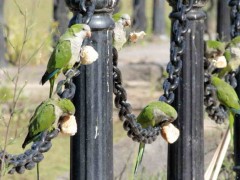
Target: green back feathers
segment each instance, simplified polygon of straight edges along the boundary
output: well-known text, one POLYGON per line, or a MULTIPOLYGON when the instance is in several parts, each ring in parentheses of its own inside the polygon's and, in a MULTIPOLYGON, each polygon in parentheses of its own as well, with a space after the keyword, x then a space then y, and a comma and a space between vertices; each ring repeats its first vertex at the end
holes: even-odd
POLYGON ((213 50, 218 51, 223 53, 225 50, 225 43, 217 41, 209 40, 207 41, 206 42, 206 53, 212 53, 213 50))
POLYGON ((209 41, 206 41, 206 44, 207 48, 217 49, 222 50, 224 50, 225 46, 225 44, 223 42, 211 40, 207 40, 209 41))
POLYGON ((219 101, 224 105, 229 108, 233 108, 237 110, 240 110, 240 108, 238 96, 232 86, 227 83, 223 80, 215 76, 212 76, 211 78, 211 82, 213 86, 217 89, 217 96, 219 101))
POLYGON ((31 117, 28 129, 28 134, 23 143, 22 148, 25 148, 26 145, 33 141, 37 140, 40 133, 51 128, 52 128, 52 124, 54 123, 56 119, 55 112, 55 106, 54 101, 53 99, 49 99, 44 101, 36 108, 34 115, 31 117))
POLYGON ((69 63, 72 56, 71 51, 71 42, 69 41, 60 41, 57 45, 52 54, 49 61, 48 62, 47 68, 47 72, 50 73, 57 69, 60 69, 65 67, 69 63))
POLYGON ((227 49, 224 53, 224 55, 228 63, 231 59, 231 53, 229 49, 227 49))
POLYGON ((240 36, 238 36, 236 37, 230 41, 230 44, 229 42, 228 47, 235 46, 239 44, 240 42, 240 36))
POLYGON ((75 114, 75 108, 72 102, 70 101, 72 100, 66 99, 58 99, 56 103, 57 103, 57 104, 61 109, 64 113, 67 113, 72 115, 75 114))
POLYGON ((154 115, 154 111, 159 111, 168 118, 174 120, 177 118, 177 113, 175 109, 173 107, 166 103, 161 101, 156 101, 148 104, 141 112, 137 118, 137 122, 138 122, 143 126, 141 127, 145 128, 149 126, 154 126, 156 125, 154 119, 155 119, 154 115))

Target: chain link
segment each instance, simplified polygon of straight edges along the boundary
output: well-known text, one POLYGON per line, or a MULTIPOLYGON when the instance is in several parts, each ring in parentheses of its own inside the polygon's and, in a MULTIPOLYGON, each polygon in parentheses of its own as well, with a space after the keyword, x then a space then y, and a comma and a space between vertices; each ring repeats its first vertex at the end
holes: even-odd
POLYGON ((206 107, 206 111, 208 114, 208 116, 218 124, 222 124, 227 117, 228 117, 225 107, 221 105, 220 104, 217 98, 216 94, 216 90, 214 86, 212 85, 211 84, 211 74, 212 73, 208 72, 210 64, 210 62, 206 59, 208 58, 204 58, 204 72, 205 70, 204 77, 204 104, 206 107))
POLYGON ((155 128, 150 127, 145 129, 142 128, 140 124, 136 122, 136 117, 132 112, 132 108, 131 104, 127 102, 127 94, 125 89, 123 88, 122 83, 122 77, 121 72, 117 65, 118 65, 118 54, 117 50, 113 46, 113 92, 115 95, 115 99, 114 101, 116 108, 120 109, 118 114, 120 119, 120 120, 124 121, 123 125, 124 129, 129 133, 127 133, 130 138, 132 138, 133 141, 142 142, 146 144, 151 143, 156 140, 157 137, 160 133, 160 126, 155 128))
POLYGON ((50 132, 45 131, 41 133, 41 140, 35 142, 31 147, 31 149, 26 150, 23 154, 15 155, 9 154, 5 152, 4 151, 0 152, 0 167, 5 166, 6 168, 11 167, 8 171, 9 174, 13 174, 16 172, 20 174, 24 173, 26 169, 29 170, 33 169, 35 167, 36 163, 38 163, 43 160, 44 156, 42 154, 50 150, 51 146, 52 146, 51 141, 54 138, 58 135, 59 131, 59 129, 55 129, 57 130, 50 132))
MULTIPOLYGON (((170 53, 170 61, 167 66, 168 78, 164 81, 163 86, 164 94, 158 100, 171 104, 174 100, 175 96, 173 91, 178 87, 180 79, 179 77, 181 72, 182 66, 182 57, 184 53, 185 45, 184 36, 188 30, 188 21, 186 13, 191 10, 193 2, 194 1, 190 0, 188 7, 180 0, 178 2, 176 11, 174 10, 170 15, 171 18, 174 19, 172 27, 172 37, 170 53)), ((132 107, 127 101, 127 94, 125 90, 122 85, 122 78, 120 69, 117 67, 118 63, 118 54, 117 50, 113 47, 113 92, 115 95, 115 105, 119 110, 119 116, 120 120, 124 121, 123 126, 127 133, 130 138, 134 141, 141 142, 147 144, 149 144, 156 140, 157 137, 160 133, 161 127, 168 119, 158 126, 154 127, 143 128, 136 120, 136 116, 132 112, 132 107)))
MULTIPOLYGON (((229 1, 229 5, 231 8, 231 35, 232 39, 240 35, 240 1, 236 0, 231 0, 229 1)), ((238 68, 236 71, 232 71, 226 75, 225 80, 228 83, 234 88, 238 87, 237 86, 236 74, 240 71, 239 70, 238 68)))
POLYGON ((191 1, 189 6, 182 4, 181 1, 178 1, 177 8, 178 9, 170 14, 170 18, 174 19, 172 26, 172 37, 170 51, 170 61, 167 66, 167 68, 168 78, 164 80, 163 86, 164 94, 158 100, 163 101, 169 104, 171 104, 174 100, 175 96, 174 91, 178 86, 180 81, 179 77, 182 69, 182 61, 185 48, 185 44, 184 37, 188 30, 188 25, 187 12, 191 9, 192 5, 192 1, 191 1))

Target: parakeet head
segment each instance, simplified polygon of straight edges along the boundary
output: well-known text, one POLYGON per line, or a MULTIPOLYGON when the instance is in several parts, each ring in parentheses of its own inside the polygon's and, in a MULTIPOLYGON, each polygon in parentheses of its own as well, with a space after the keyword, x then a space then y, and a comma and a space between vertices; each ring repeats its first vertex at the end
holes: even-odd
POLYGON ((74 32, 72 33, 76 36, 85 38, 86 37, 91 37, 91 28, 86 24, 75 24, 71 26, 70 29, 74 32))
POLYGON ((75 108, 72 102, 68 99, 59 99, 58 101, 57 99, 57 104, 59 107, 63 112, 63 114, 66 114, 71 115, 75 114, 75 108))
POLYGON ((156 116, 161 116, 163 111, 164 113, 168 119, 168 120, 173 121, 177 118, 178 115, 175 109, 170 105, 162 101, 155 101, 157 102, 152 102, 152 105, 156 107, 157 107, 155 112, 153 113, 156 113, 156 116))
POLYGON ((122 25, 125 27, 131 26, 131 19, 129 15, 127 14, 123 14, 122 16, 121 14, 120 20, 122 21, 122 25))
POLYGON ((206 41, 205 47, 206 49, 205 54, 207 58, 215 58, 215 57, 223 55, 223 54, 225 51, 225 43, 223 42, 211 40, 207 40, 209 41, 206 41))

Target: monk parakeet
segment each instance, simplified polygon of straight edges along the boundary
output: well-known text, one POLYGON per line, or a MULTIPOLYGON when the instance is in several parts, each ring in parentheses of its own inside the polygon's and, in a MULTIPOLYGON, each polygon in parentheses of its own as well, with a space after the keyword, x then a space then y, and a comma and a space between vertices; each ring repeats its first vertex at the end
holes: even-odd
POLYGON ((127 31, 127 27, 131 26, 131 19, 129 15, 128 14, 118 15, 120 14, 116 14, 113 16, 115 23, 115 27, 113 31, 113 45, 117 50, 118 51, 122 49, 123 45, 127 42, 128 38, 127 31))
POLYGON ((225 58, 226 56, 227 63, 227 67, 226 67, 219 72, 218 76, 221 78, 225 76, 227 74, 232 71, 236 71, 239 68, 240 64, 240 36, 239 36, 229 41, 231 42, 227 44, 225 53, 224 54, 225 58))
POLYGON ((228 112, 229 124, 231 132, 232 132, 233 122, 234 124, 234 118, 235 114, 240 114, 240 102, 238 96, 232 86, 227 83, 223 80, 215 76, 212 76, 211 79, 211 83, 216 89, 216 94, 219 101, 222 104, 227 108, 228 112))
POLYGON ((211 40, 207 40, 205 46, 205 56, 207 59, 211 64, 215 68, 223 68, 227 66, 227 64, 226 59, 224 55, 225 51, 225 43, 223 42, 211 40))
POLYGON ((74 114, 75 112, 75 108, 73 104, 70 100, 66 99, 60 99, 56 100, 52 99, 48 99, 44 101, 36 108, 34 115, 31 118, 29 123, 28 132, 23 144, 22 143, 22 148, 25 148, 26 145, 33 141, 34 141, 38 140, 41 133, 42 132, 46 130, 50 131, 54 129, 54 123, 58 123, 58 120, 66 116, 70 116, 74 114))
POLYGON ((50 92, 49 97, 51 98, 54 86, 54 82, 55 80, 61 72, 65 73, 75 65, 75 63, 79 62, 80 60, 80 52, 82 43, 84 39, 84 38, 92 36, 91 35, 91 31, 89 26, 85 24, 75 24, 68 28, 66 32, 60 37, 59 41, 51 55, 51 56, 48 62, 47 69, 41 80, 42 85, 43 84, 49 80, 50 82, 50 92))
MULTIPOLYGON (((162 123, 165 121, 172 121, 176 119, 177 117, 177 113, 175 109, 173 107, 166 103, 161 101, 155 101, 157 102, 152 102, 147 105, 141 112, 138 116, 137 118, 137 122, 141 124, 142 128, 154 127, 160 123, 162 123)), ((145 144, 144 143, 140 143, 137 157, 136 166, 135 164, 134 174, 136 174, 138 168, 141 163, 143 157, 145 146, 145 144)))

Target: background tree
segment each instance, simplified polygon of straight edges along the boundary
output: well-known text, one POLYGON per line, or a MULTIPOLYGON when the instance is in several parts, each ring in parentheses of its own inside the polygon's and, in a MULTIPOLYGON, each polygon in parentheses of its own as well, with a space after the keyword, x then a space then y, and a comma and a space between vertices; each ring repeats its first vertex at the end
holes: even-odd
POLYGON ((146 31, 147 25, 146 10, 145 11, 146 7, 146 1, 144 0, 133 0, 133 29, 137 31, 146 31))
POLYGON ((153 7, 153 22, 152 26, 153 34, 157 36, 165 36, 165 31, 166 27, 165 22, 165 10, 164 6, 165 4, 165 0, 154 0, 153 7))
POLYGON ((230 39, 231 30, 230 15, 230 7, 228 5, 228 1, 226 0, 218 0, 217 5, 217 28, 218 38, 223 41, 229 41, 230 39))
POLYGON ((64 33, 68 26, 68 20, 69 22, 68 13, 68 9, 66 5, 65 0, 54 0, 53 13, 53 18, 55 22, 56 22, 58 26, 57 25, 58 29, 58 33, 55 33, 53 37, 54 42, 57 42, 59 37, 60 37, 60 35, 64 33))
POLYGON ((4 9, 4 0, 0 0, 0 67, 5 66, 7 65, 7 61, 5 59, 5 41, 3 32, 4 26, 4 17, 3 13, 4 9))

